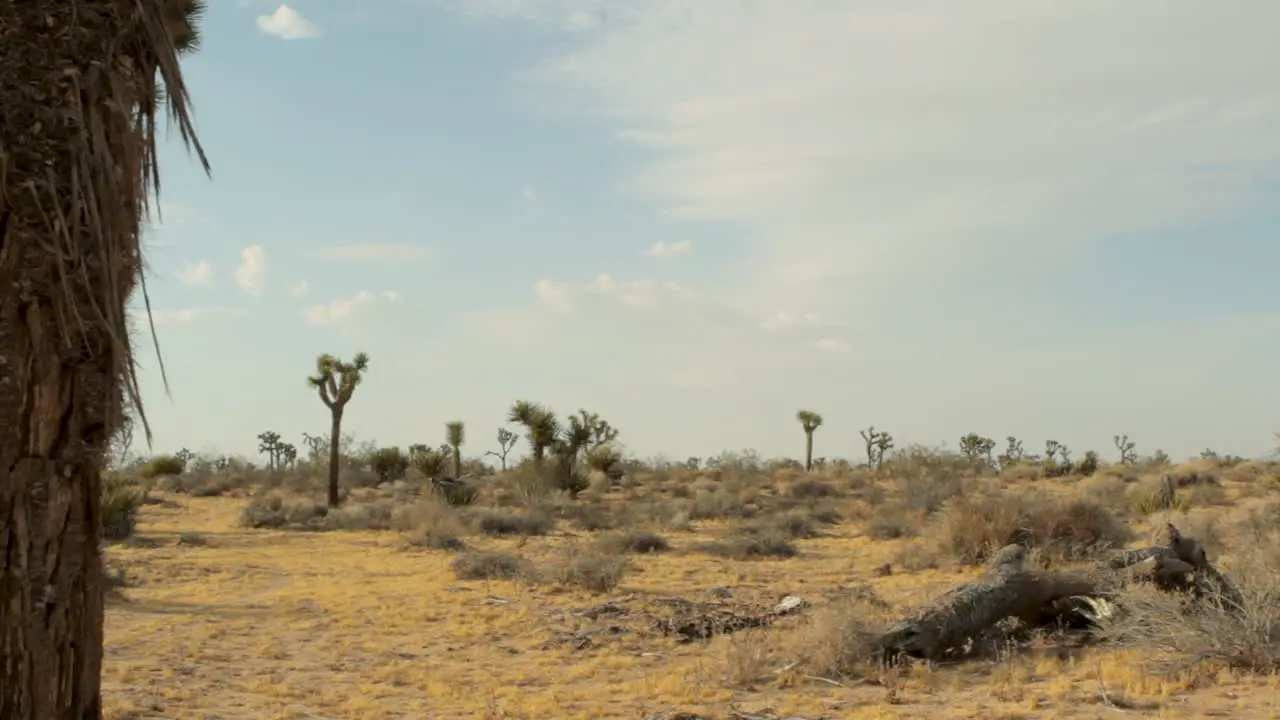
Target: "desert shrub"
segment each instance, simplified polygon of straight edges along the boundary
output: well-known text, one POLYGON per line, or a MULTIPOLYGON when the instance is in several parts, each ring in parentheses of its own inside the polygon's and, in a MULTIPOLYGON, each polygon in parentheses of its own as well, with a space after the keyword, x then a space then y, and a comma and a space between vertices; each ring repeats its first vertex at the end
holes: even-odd
POLYGON ((1138 514, 1144 516, 1163 511, 1182 510, 1189 508, 1189 503, 1185 497, 1180 497, 1177 493, 1171 479, 1167 476, 1154 477, 1149 476, 1130 487, 1128 493, 1131 509, 1138 514))
POLYGON ((547 571, 547 579, 561 586, 580 589, 595 593, 603 593, 616 588, 630 567, 630 562, 627 558, 616 555, 603 553, 595 550, 575 547, 568 550, 560 561, 550 566, 547 571))
POLYGON ((408 541, 411 546, 445 550, 457 550, 463 547, 462 536, 466 533, 466 528, 454 507, 429 499, 412 504, 396 507, 392 512, 390 522, 392 528, 405 533, 408 541))
POLYGON ((789 513, 741 525, 741 530, 745 532, 758 533, 776 532, 795 539, 803 539, 815 537, 817 533, 811 520, 807 516, 796 513, 789 513))
POLYGON ((889 626, 884 616, 883 609, 862 598, 847 598, 817 610, 803 632, 798 638, 796 653, 806 672, 818 677, 837 678, 874 677, 880 669, 875 662, 876 643, 889 626))
POLYGON ((306 498, 287 498, 278 492, 261 492, 254 496, 242 511, 240 521, 243 526, 253 528, 283 528, 287 526, 294 526, 299 529, 322 530, 320 523, 330 511, 325 503, 306 498))
POLYGON ((834 486, 816 478, 809 477, 794 482, 787 489, 787 496, 798 499, 819 499, 833 497, 838 494, 834 486))
POLYGON ((1083 458, 1078 464, 1077 471, 1082 475, 1087 477, 1093 475, 1098 471, 1100 464, 1100 459, 1097 452, 1091 450, 1086 452, 1083 458))
POLYGON ((448 483, 432 483, 432 493, 443 502, 448 505, 456 507, 462 507, 474 505, 480 497, 480 491, 478 487, 466 482, 452 482, 448 483))
POLYGON ((991 493, 953 499, 929 528, 929 537, 935 549, 962 563, 974 565, 985 560, 991 551, 1008 544, 1019 543, 1040 549, 1047 555, 1071 560, 1082 559, 1101 551, 1125 545, 1131 537, 1130 529, 1109 510, 1091 499, 1065 499, 1045 497, 1032 492, 1007 492, 999 494, 991 493))
POLYGON ((745 502, 741 495, 733 493, 723 488, 717 488, 713 490, 697 493, 689 509, 689 516, 691 520, 708 520, 749 517, 758 512, 758 508, 745 502))
POLYGON ((872 514, 862 526, 867 536, 874 540, 887 540, 918 537, 923 521, 918 512, 914 512, 900 505, 892 505, 883 508, 872 514))
POLYGON ((579 529, 590 532, 615 529, 619 523, 617 518, 607 505, 590 502, 567 504, 560 509, 560 516, 568 520, 579 529))
POLYGON ((533 566, 529 561, 517 555, 499 551, 468 551, 459 554, 452 562, 451 567, 458 580, 470 580, 527 579, 533 576, 533 566))
POLYGON ((242 487, 247 484, 243 477, 238 475, 197 473, 181 475, 161 475, 155 479, 155 489, 165 492, 190 495, 194 497, 218 497, 226 494, 237 487, 242 487))
POLYGON ((606 534, 597 539, 597 547, 603 552, 611 552, 617 554, 628 553, 645 554, 663 552, 669 550, 670 546, 667 540, 658 534, 649 531, 637 530, 624 532, 606 534))
POLYGON ((393 446, 378 449, 370 455, 369 461, 372 471, 377 474, 380 482, 387 482, 405 477, 407 471, 410 465, 410 458, 398 447, 393 446))
POLYGON ((128 539, 135 530, 139 510, 144 503, 146 495, 144 491, 128 483, 124 478, 114 475, 105 475, 102 480, 100 495, 103 539, 110 541, 118 541, 128 539))
POLYGON ((1265 674, 1280 672, 1280 557, 1272 549, 1278 540, 1273 533, 1268 544, 1243 551, 1228 569, 1243 598, 1243 612, 1225 608, 1215 603, 1203 603, 1190 613, 1183 598, 1142 586, 1132 586, 1120 596, 1121 613, 1104 630, 1104 638, 1118 644, 1141 648, 1144 661, 1153 670, 1164 673, 1185 672, 1197 664, 1214 673, 1224 666, 1242 671, 1265 674))
POLYGON ((500 536, 505 535, 538 536, 547 534, 554 526, 554 519, 545 513, 537 510, 520 514, 498 510, 484 510, 477 515, 475 520, 477 530, 483 534, 500 536))
POLYGON ((715 556, 736 560, 744 560, 768 558, 792 558, 800 552, 787 536, 776 532, 739 532, 731 535, 723 540, 702 543, 697 546, 700 551, 715 556))
POLYGON ((1129 505, 1127 497, 1127 485, 1121 478, 1108 474, 1099 474, 1083 479, 1078 489, 1081 496, 1089 498, 1102 505, 1120 511, 1128 509, 1129 505))
MULTIPOLYGON (((365 502, 348 502, 337 508, 327 509, 320 525, 320 529, 331 530, 383 530, 390 529, 394 503, 387 499, 372 499, 365 502)), ((310 501, 318 505, 324 506, 316 501, 310 501)))
POLYGON ((185 470, 187 460, 170 455, 158 455, 143 464, 140 470, 142 477, 146 479, 153 479, 157 477, 168 475, 181 475, 185 470))
POLYGON ((834 507, 828 506, 819 506, 810 508, 809 516, 814 522, 827 525, 836 525, 841 523, 843 519, 841 512, 834 507))

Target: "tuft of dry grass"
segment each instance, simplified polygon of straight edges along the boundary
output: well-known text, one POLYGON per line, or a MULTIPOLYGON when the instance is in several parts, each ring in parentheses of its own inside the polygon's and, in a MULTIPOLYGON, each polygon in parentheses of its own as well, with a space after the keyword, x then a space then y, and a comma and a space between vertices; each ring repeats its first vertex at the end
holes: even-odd
POLYGON ((545 570, 544 578, 561 586, 579 589, 598 594, 610 591, 617 587, 632 565, 626 557, 601 552, 591 548, 572 546, 565 550, 559 561, 552 564, 545 570))
POLYGON ((670 550, 670 543, 660 535, 650 531, 636 530, 604 534, 596 539, 596 547, 603 552, 617 554, 631 553, 640 554, 646 554, 664 552, 670 550))
POLYGON ((753 531, 743 528, 722 540, 701 543, 696 546, 698 550, 711 555, 736 560, 747 560, 773 558, 782 559, 796 557, 800 552, 787 536, 777 531, 753 531))
POLYGON ((404 532, 409 544, 414 547, 442 550, 462 550, 465 546, 462 538, 466 533, 466 527, 455 508, 433 499, 428 499, 411 505, 398 507, 393 512, 391 518, 391 528, 404 532))
POLYGON ((493 550, 469 551, 458 554, 450 565, 455 575, 460 580, 506 580, 529 579, 534 576, 534 568, 531 562, 522 557, 511 553, 493 550))
POLYGON ((475 516, 476 529, 485 535, 502 536, 516 535, 523 536, 538 536, 545 535, 555 527, 555 520, 546 512, 539 510, 530 510, 524 513, 511 512, 494 509, 484 509, 475 516))

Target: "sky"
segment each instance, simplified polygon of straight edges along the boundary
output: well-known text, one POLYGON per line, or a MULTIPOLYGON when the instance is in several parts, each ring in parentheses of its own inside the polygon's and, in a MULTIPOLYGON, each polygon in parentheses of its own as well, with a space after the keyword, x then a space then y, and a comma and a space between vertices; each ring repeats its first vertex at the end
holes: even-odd
POLYGON ((327 410, 305 380, 320 353, 371 355, 369 373, 347 408, 344 429, 382 445, 443 442, 446 421, 465 421, 469 455, 491 450, 510 404, 525 398, 567 414, 586 407, 618 426, 629 453, 678 459, 752 448, 767 457, 803 454, 798 409, 821 413, 817 456, 860 458, 865 427, 890 431, 900 444, 955 445, 969 431, 1041 448, 1047 438, 1114 458, 1113 435, 1129 434, 1140 453, 1266 455, 1280 426, 1280 84, 1279 4, 1271 0, 1075 0, 466 0, 292 1, 210 0, 200 51, 183 61, 198 130, 213 167, 208 178, 174 136, 162 149, 160 212, 146 232, 150 293, 169 391, 145 331, 137 347, 156 453, 186 449, 256 455, 258 433, 273 429, 291 443, 328 428, 327 410))

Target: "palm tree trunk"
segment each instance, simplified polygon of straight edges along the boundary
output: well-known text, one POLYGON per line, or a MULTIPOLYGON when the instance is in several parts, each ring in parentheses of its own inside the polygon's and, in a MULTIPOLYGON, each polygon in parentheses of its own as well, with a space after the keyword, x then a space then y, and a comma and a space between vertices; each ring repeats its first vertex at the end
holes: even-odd
POLYGON ((811 431, 806 432, 806 453, 805 468, 806 472, 811 471, 813 463, 813 445, 814 433, 811 431))
POLYGON ((332 419, 330 443, 329 462, 328 496, 327 500, 330 507, 337 507, 340 503, 339 491, 340 455, 340 447, 342 412, 341 408, 335 407, 332 412, 332 419))
POLYGON ((0 718, 18 720, 100 717, 100 679, 103 650, 103 568, 98 542, 100 534, 100 475, 110 422, 119 405, 110 368, 110 349, 88 362, 73 358, 60 342, 54 309, 58 300, 39 296, 15 297, 12 269, 17 238, 0 231, 0 347, 0 522, 0 588, 0 718))

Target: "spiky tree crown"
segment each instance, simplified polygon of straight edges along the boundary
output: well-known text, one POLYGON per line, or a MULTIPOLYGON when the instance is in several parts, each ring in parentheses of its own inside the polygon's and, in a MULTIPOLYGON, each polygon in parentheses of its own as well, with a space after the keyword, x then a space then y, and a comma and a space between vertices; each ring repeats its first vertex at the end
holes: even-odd
POLYGON ((464 423, 460 421, 446 422, 446 432, 448 445, 456 446, 464 445, 464 423))
POLYGON ((317 359, 316 374, 307 378, 310 386, 317 389, 323 402, 330 408, 341 408, 349 401, 355 389, 359 385, 368 366, 369 360, 367 353, 361 352, 356 354, 352 362, 347 363, 330 354, 321 355, 317 359))
POLYGON ((822 416, 815 412, 806 410, 802 410, 797 413, 797 418, 802 425, 806 433, 812 432, 822 425, 823 421, 822 416))

